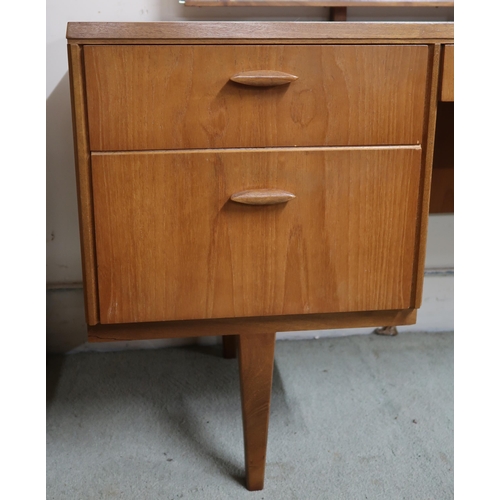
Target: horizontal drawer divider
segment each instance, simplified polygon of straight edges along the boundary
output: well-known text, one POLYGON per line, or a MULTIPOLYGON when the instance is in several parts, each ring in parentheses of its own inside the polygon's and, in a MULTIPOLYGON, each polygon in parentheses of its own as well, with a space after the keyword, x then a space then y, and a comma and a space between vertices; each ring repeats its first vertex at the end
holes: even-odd
POLYGON ((365 146, 337 146, 327 147, 323 146, 317 147, 272 147, 250 148, 213 148, 191 149, 148 150, 103 151, 94 151, 90 153, 93 155, 114 155, 118 154, 123 155, 150 154, 187 154, 204 153, 208 151, 213 152, 225 152, 229 153, 234 152, 293 152, 322 151, 362 150, 382 150, 397 149, 418 150, 422 149, 420 144, 414 145, 387 145, 365 146))

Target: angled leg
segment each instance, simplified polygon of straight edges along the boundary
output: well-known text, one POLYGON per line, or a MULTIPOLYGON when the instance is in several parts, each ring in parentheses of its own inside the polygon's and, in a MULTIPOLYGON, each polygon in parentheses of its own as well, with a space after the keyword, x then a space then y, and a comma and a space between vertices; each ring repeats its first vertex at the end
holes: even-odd
POLYGON ((237 347, 238 335, 222 335, 223 351, 223 358, 229 359, 236 358, 237 352, 237 347))
POLYGON ((268 429, 274 359, 275 333, 267 334, 248 334, 240 335, 239 344, 239 362, 243 423, 245 453, 246 481, 247 489, 251 491, 262 490, 264 485, 264 480, 268 429))

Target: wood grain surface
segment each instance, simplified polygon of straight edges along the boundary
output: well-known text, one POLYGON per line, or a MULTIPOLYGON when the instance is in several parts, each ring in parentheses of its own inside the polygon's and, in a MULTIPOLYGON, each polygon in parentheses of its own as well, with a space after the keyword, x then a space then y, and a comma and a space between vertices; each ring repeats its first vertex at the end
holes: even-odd
POLYGON ((417 213, 419 207, 420 147, 399 148, 337 148, 258 151, 254 150, 107 154, 96 154, 92 156, 101 323, 110 323, 336 312, 411 308, 417 213), (229 201, 232 193, 246 189, 273 188, 277 186, 295 194, 297 198, 286 204, 266 206, 246 206, 229 201))
POLYGON ((85 55, 91 150, 105 151, 248 147, 419 144, 422 140, 428 58, 428 48, 423 46, 261 46, 85 46, 85 55), (298 76, 298 80, 288 85, 268 88, 246 87, 230 81, 233 74, 263 68, 282 71, 298 76))
POLYGON ((70 22, 67 26, 67 37, 70 41, 88 44, 117 43, 137 44, 166 43, 188 43, 192 44, 215 43, 233 44, 253 43, 260 44, 264 42, 275 43, 285 43, 289 41, 314 44, 319 43, 350 43, 354 41, 365 44, 378 43, 382 40, 388 43, 401 43, 406 40, 415 43, 453 43, 454 31, 454 22, 294 22, 225 21, 208 22, 198 21, 196 22, 158 22, 154 23, 144 22, 118 23, 96 22, 70 22))
POLYGON ((415 284, 412 302, 417 309, 421 306, 423 293, 425 261, 426 253, 431 188, 432 170, 436 132, 437 111, 438 103, 438 91, 440 74, 441 44, 435 44, 431 49, 429 56, 430 73, 429 84, 429 90, 427 96, 428 101, 426 106, 427 112, 424 134, 425 138, 422 151, 423 163, 420 186, 421 192, 421 205, 418 212, 418 227, 416 241, 416 256, 414 265, 415 269, 415 284))
POLYGON ((246 478, 247 489, 251 491, 263 490, 266 460, 267 440, 269 420, 274 359, 275 333, 257 335, 245 334, 239 336, 239 351, 238 355, 240 379, 244 439, 246 478))
POLYGON ((443 101, 454 101, 454 45, 445 45, 443 49, 443 60, 442 69, 441 88, 440 99, 443 101))
POLYGON ((256 70, 252 71, 245 71, 232 76, 230 80, 237 83, 245 85, 263 87, 285 85, 297 80, 297 76, 282 72, 269 70, 256 70))
POLYGON ((87 118, 83 58, 83 48, 74 44, 68 44, 68 60, 71 98, 76 178, 78 196, 77 196, 79 219, 80 241, 82 264, 82 272, 84 287, 85 315, 88 324, 93 325, 99 321, 99 316, 97 290, 97 276, 94 233, 92 188, 89 139, 87 118))
POLYGON ((383 325, 408 325, 415 324, 417 313, 415 309, 402 310, 366 311, 347 313, 314 314, 283 316, 195 320, 116 324, 99 324, 88 327, 88 334, 89 342, 102 342, 195 337, 200 336, 234 336, 234 332, 241 334, 261 334, 271 331, 282 332, 333 329, 371 327, 383 325))
POLYGON ((278 189, 256 189, 252 190, 248 190, 239 192, 230 196, 231 201, 238 203, 252 205, 268 205, 285 203, 295 198, 295 195, 286 191, 278 189))

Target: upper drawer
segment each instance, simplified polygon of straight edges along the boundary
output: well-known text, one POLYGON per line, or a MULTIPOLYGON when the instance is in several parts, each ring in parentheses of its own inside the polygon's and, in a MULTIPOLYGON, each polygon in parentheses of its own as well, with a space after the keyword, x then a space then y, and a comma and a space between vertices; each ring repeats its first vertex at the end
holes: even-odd
POLYGON ((428 52, 427 46, 354 46, 251 45, 129 46, 85 46, 84 51, 91 150, 98 151, 245 147, 413 144, 421 142, 424 116, 428 52), (233 82, 230 78, 239 73, 259 70, 284 72, 299 77, 294 82, 273 87, 255 87, 233 82))

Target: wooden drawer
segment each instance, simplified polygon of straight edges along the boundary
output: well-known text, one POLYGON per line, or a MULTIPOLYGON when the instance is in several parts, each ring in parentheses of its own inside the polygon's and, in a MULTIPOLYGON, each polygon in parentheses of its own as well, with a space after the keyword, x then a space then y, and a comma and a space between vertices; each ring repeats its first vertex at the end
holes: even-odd
POLYGON ((289 314, 407 309, 413 306, 416 239, 418 217, 421 149, 416 147, 346 148, 208 151, 92 154, 92 169, 97 252, 100 319, 103 324, 168 320, 262 316, 289 314), (235 192, 265 188, 282 189, 296 196, 286 203, 258 206, 239 204, 229 199, 235 192))
POLYGON ((440 100, 449 102, 454 101, 454 45, 445 45, 443 48, 443 54, 441 74, 441 87, 440 100))
POLYGON ((143 45, 97 45, 84 48, 90 142, 90 149, 94 151, 110 151, 283 146, 313 146, 419 144, 422 140, 428 60, 428 46, 338 45, 187 45, 179 46, 143 45), (258 70, 275 70, 298 76, 297 81, 274 87, 253 87, 230 81, 235 74, 258 70))

